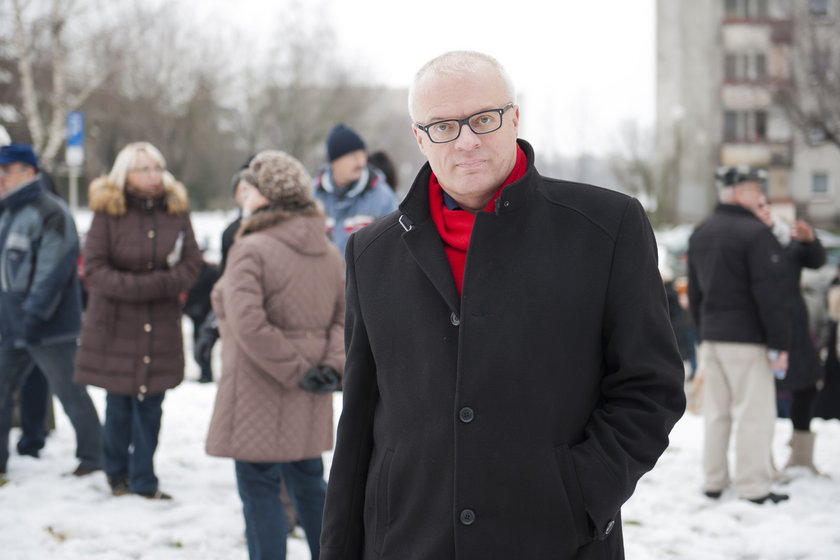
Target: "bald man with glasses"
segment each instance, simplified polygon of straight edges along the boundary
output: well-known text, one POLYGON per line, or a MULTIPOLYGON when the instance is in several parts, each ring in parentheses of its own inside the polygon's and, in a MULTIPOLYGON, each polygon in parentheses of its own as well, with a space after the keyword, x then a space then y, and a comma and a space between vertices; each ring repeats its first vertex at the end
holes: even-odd
POLYGON ((639 201, 611 190, 540 176, 531 144, 518 138, 520 110, 510 78, 494 58, 475 52, 447 52, 419 70, 409 92, 409 110, 417 146, 428 159, 398 210, 350 236, 347 246, 345 399, 330 476, 321 543, 321 560, 623 559, 620 508, 668 445, 668 433, 685 409, 684 370, 670 322, 653 233, 639 201))

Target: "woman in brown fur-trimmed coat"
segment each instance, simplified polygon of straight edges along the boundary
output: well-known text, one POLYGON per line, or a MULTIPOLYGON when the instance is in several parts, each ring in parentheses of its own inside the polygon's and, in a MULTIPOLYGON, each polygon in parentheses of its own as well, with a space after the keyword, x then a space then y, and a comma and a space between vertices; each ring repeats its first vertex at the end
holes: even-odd
POLYGON ((319 558, 319 542, 326 486, 321 455, 333 446, 332 391, 338 387, 344 366, 344 265, 336 247, 327 239, 325 217, 310 196, 310 178, 299 161, 280 151, 268 151, 258 154, 249 165, 247 183, 253 185, 242 206, 246 216, 228 256, 226 267, 211 296, 221 335, 223 367, 206 445, 209 455, 234 458, 237 482, 243 507, 250 560, 285 559, 287 527, 283 506, 279 497, 281 480, 285 484, 308 540, 312 558, 319 558))
POLYGON ((153 499, 170 499, 169 495, 160 491, 153 464, 161 420, 161 407, 165 391, 178 385, 183 378, 184 364, 181 294, 189 289, 197 277, 202 260, 191 226, 186 190, 165 168, 165 159, 150 143, 138 142, 128 145, 118 154, 110 174, 93 180, 89 190, 89 205, 94 214, 84 247, 84 267, 89 297, 83 322, 74 380, 78 383, 98 386, 107 390, 104 430, 104 467, 114 496, 134 493, 153 499))

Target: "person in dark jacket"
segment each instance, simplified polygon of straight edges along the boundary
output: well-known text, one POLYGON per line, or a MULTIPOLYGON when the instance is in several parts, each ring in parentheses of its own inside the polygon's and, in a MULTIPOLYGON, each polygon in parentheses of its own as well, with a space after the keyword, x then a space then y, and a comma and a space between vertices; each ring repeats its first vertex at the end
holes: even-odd
POLYGON ((671 328, 652 229, 638 200, 611 190, 542 177, 535 168, 533 148, 517 136, 520 113, 509 77, 496 60, 481 53, 460 51, 443 54, 420 69, 408 94, 414 132, 420 151, 428 158, 398 210, 353 234, 346 245, 347 298, 344 402, 330 475, 321 544, 321 560, 434 560, 516 558, 623 559, 621 507, 667 446, 670 430, 685 410, 684 369, 671 328))
POLYGON ((326 143, 327 156, 329 163, 318 172, 313 181, 314 197, 322 203, 328 217, 327 228, 333 241, 341 254, 344 254, 346 241, 350 234, 366 226, 376 219, 394 210, 397 206, 397 200, 393 190, 387 183, 385 174, 379 169, 368 164, 367 148, 363 140, 355 130, 343 124, 336 124, 329 132, 326 143))
MULTIPOLYGON (((203 259, 197 280, 188 292, 183 311, 186 316, 190 318, 193 326, 193 346, 198 348, 201 335, 201 328, 204 322, 212 312, 212 307, 210 296, 213 287, 219 276, 219 266, 203 259)), ((194 357, 200 369, 200 375, 198 381, 202 383, 209 383, 213 381, 212 362, 212 345, 211 352, 194 352, 194 357)))
POLYGON ((824 365, 824 384, 818 395, 815 405, 814 416, 828 420, 835 419, 840 419, 840 352, 838 352, 838 324, 840 324, 840 265, 838 265, 836 273, 829 286, 826 295, 826 306, 828 322, 827 335, 825 344, 826 348, 826 355, 824 365))
POLYGON ((76 432, 78 465, 73 474, 80 476, 102 470, 101 425, 95 408, 85 388, 73 383, 73 365, 81 320, 81 305, 76 265, 79 248, 78 236, 72 216, 63 201, 44 190, 40 180, 38 159, 30 145, 11 144, 0 148, 0 475, 6 472, 8 457, 8 440, 12 419, 13 396, 35 365, 43 372, 53 393, 58 397, 76 432))
POLYGON ((820 474, 813 462, 814 447, 816 434, 810 428, 819 386, 825 376, 816 341, 816 334, 810 328, 807 306, 802 291, 801 277, 803 268, 818 269, 826 263, 826 252, 810 224, 801 220, 795 221, 791 227, 773 218, 768 204, 762 204, 758 210, 758 215, 772 231, 782 246, 787 266, 787 293, 790 299, 791 348, 789 354, 789 366, 785 377, 776 380, 777 395, 790 394, 790 406, 788 412, 793 428, 790 442, 791 454, 784 467, 805 467, 815 474, 820 474))
POLYGON ((172 497, 159 489, 153 461, 158 442, 165 391, 176 386, 183 380, 184 363, 181 295, 195 283, 202 260, 192 229, 186 189, 167 171, 164 158, 154 146, 146 142, 134 142, 119 151, 109 175, 96 178, 89 187, 89 205, 94 214, 86 239, 84 263, 89 295, 76 362, 75 381, 101 387, 107 390, 104 430, 105 471, 114 496, 133 493, 152 499, 168 499, 172 497))
MULTIPOLYGON (((224 230, 221 237, 221 260, 216 272, 216 279, 220 278, 226 268, 227 256, 242 222, 245 213, 244 202, 251 191, 257 187, 248 182, 250 175, 246 174, 247 164, 235 173, 232 180, 233 197, 240 211, 238 216, 224 230)), ((198 364, 210 364, 211 362, 213 348, 219 337, 219 331, 215 313, 211 306, 207 314, 198 327, 194 340, 193 355, 198 364)), ((208 289, 212 291, 212 284, 208 289)))
POLYGON ((787 368, 790 337, 786 275, 787 271, 781 246, 755 213, 766 200, 761 186, 765 175, 763 170, 746 167, 732 167, 718 170, 719 201, 712 216, 697 226, 689 240, 688 263, 689 278, 688 285, 690 306, 701 343, 700 370, 703 377, 704 451, 704 492, 709 498, 718 499, 730 483, 727 455, 731 432, 735 435, 736 461, 735 490, 740 497, 758 503, 786 500, 787 495, 770 492, 773 475, 771 445, 776 414, 773 370, 783 374, 787 368))

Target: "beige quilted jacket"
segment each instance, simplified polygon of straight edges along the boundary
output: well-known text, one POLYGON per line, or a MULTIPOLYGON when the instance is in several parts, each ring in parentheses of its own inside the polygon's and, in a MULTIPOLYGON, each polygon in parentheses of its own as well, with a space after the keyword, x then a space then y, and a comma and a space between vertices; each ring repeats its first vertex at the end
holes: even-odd
POLYGON ((284 462, 317 457, 333 445, 332 395, 318 395, 300 390, 298 383, 304 371, 313 365, 326 364, 343 374, 344 266, 338 251, 327 239, 324 216, 312 212, 304 217, 276 210, 259 212, 243 223, 240 237, 231 248, 225 271, 212 292, 212 303, 218 319, 222 346, 222 371, 206 445, 207 454, 251 462, 284 462))

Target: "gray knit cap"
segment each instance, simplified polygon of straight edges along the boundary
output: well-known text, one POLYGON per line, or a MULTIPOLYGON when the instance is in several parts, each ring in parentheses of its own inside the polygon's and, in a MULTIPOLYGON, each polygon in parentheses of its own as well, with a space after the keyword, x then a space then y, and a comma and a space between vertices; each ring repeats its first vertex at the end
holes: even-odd
POLYGON ((287 153, 276 150, 266 150, 257 154, 251 161, 248 169, 255 180, 255 185, 261 194, 271 201, 272 205, 288 208, 294 208, 308 205, 312 203, 312 199, 310 195, 311 185, 311 178, 301 162, 287 153))

